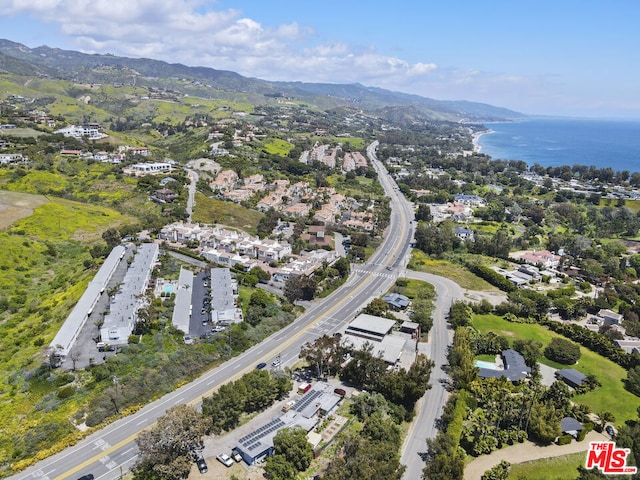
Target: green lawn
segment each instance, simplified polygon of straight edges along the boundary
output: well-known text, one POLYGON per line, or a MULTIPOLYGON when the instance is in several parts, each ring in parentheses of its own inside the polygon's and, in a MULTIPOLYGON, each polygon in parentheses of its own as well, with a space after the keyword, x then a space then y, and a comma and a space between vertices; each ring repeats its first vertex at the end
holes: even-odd
POLYGON ((487 282, 483 279, 475 275, 462 266, 445 260, 437 260, 429 258, 425 253, 417 249, 413 249, 412 253, 412 257, 409 264, 409 269, 433 274, 443 276, 452 280, 459 284, 462 288, 480 291, 498 291, 498 289, 487 282))
POLYGON ((193 214, 193 221, 211 224, 218 223, 243 230, 255 235, 257 232, 257 226, 260 220, 264 215, 261 213, 241 206, 233 203, 207 197, 200 193, 196 193, 196 203, 193 214))
POLYGON ((267 153, 284 157, 293 149, 294 145, 282 139, 275 138, 267 142, 264 147, 267 153))
POLYGON ((557 457, 546 458, 534 461, 525 462, 520 464, 513 464, 508 477, 509 480, 517 480, 521 479, 534 480, 570 480, 578 478, 577 468, 585 463, 585 451, 557 457))
MULTIPOLYGON (((589 406, 594 413, 609 411, 613 413, 616 419, 616 424, 620 424, 627 420, 637 418, 637 409, 640 405, 640 398, 625 390, 622 381, 626 376, 626 372, 622 367, 594 352, 581 346, 581 355, 578 364, 570 367, 587 374, 594 374, 602 385, 591 392, 573 397, 574 401, 589 406)), ((531 339, 540 341, 546 346, 557 334, 539 325, 533 324, 523 324, 509 322, 495 315, 474 315, 473 320, 473 326, 481 332, 491 331, 506 337, 511 341, 518 339, 531 339)), ((543 357, 540 362, 555 368, 570 368, 567 366, 558 364, 543 357)))

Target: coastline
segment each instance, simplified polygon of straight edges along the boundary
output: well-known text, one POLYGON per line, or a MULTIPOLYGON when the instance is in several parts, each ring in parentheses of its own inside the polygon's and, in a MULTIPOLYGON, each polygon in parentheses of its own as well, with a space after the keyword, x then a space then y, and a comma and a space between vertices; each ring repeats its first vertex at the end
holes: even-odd
POLYGON ((487 130, 485 131, 473 133, 472 138, 473 152, 476 153, 480 153, 482 148, 480 144, 479 143, 479 139, 484 135, 495 133, 493 130, 487 130))

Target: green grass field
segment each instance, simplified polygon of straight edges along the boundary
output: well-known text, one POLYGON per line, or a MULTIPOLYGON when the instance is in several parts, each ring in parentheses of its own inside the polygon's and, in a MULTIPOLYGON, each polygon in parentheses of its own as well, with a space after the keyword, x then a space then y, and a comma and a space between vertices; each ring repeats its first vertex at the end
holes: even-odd
POLYGON ((277 138, 271 138, 266 144, 265 142, 264 148, 267 153, 284 157, 293 149, 294 145, 284 140, 277 138))
POLYGON ((260 220, 264 216, 261 212, 254 211, 233 203, 206 197, 204 194, 196 193, 196 204, 193 214, 193 221, 210 224, 218 223, 244 230, 255 235, 257 232, 257 226, 260 220))
POLYGON ((463 288, 471 290, 484 291, 498 291, 498 289, 479 277, 475 275, 462 266, 445 260, 435 260, 430 258, 423 252, 417 249, 413 249, 411 259, 409 263, 409 269, 421 272, 429 273, 446 277, 456 282, 463 288))
MULTIPOLYGON (((594 413, 609 411, 613 413, 616 419, 615 423, 620 424, 627 420, 637 418, 637 409, 640 405, 640 398, 625 390, 622 381, 626 376, 626 372, 622 367, 594 352, 581 346, 581 356, 577 365, 571 366, 585 374, 594 374, 602 385, 587 394, 574 396, 573 401, 589 406, 594 413)), ((474 315, 473 320, 473 326, 480 331, 485 333, 490 331, 506 337, 512 342, 517 339, 527 339, 538 340, 546 346, 557 334, 539 325, 533 324, 523 324, 509 322, 495 315, 474 315)), ((570 368, 565 365, 561 365, 541 357, 540 362, 555 368, 570 368)))
POLYGON ((508 480, 518 480, 522 479, 533 480, 572 480, 578 478, 578 473, 577 468, 585 463, 585 452, 576 453, 557 457, 546 458, 534 461, 527 462, 512 465, 508 480))

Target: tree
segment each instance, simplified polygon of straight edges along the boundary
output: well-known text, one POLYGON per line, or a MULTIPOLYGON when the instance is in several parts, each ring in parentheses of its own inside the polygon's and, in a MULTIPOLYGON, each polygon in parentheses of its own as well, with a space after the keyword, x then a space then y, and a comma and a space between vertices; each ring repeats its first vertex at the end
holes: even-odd
POLYGON ((389 308, 388 304, 382 298, 376 297, 367 305, 363 311, 363 313, 375 316, 382 316, 386 313, 389 308))
POLYGON ((155 426, 139 435, 136 440, 139 450, 139 459, 135 467, 136 477, 147 478, 149 474, 168 480, 177 480, 187 478, 192 465, 190 456, 194 449, 200 448, 203 443, 203 437, 208 432, 210 425, 209 420, 200 415, 194 408, 186 405, 179 405, 172 408, 158 420, 155 426))
POLYGON ((560 423, 562 416, 553 406, 535 400, 532 408, 529 423, 529 433, 541 442, 547 444, 551 443, 561 434, 560 423))
POLYGON ((344 347, 342 346, 340 337, 323 335, 317 339, 312 343, 308 342, 301 347, 300 358, 308 362, 310 367, 316 371, 318 377, 324 377, 325 373, 329 375, 336 373, 340 367, 345 351, 344 347))
POLYGON ((106 243, 110 250, 111 249, 120 244, 121 240, 121 236, 118 230, 114 228, 108 228, 102 235, 103 239, 106 243))
POLYGON ((313 458, 313 450, 311 445, 307 439, 307 432, 302 428, 285 428, 278 431, 273 439, 275 455, 282 455, 286 461, 292 465, 299 472, 305 471, 310 465, 313 458))
POLYGON ((293 480, 296 476, 296 471, 292 464, 288 461, 284 455, 280 454, 276 454, 268 458, 265 467, 265 471, 266 475, 269 480, 293 480))
POLYGON ((570 365, 575 364, 580 357, 580 346, 570 341, 557 337, 555 337, 545 349, 543 354, 549 359, 563 364, 570 365))
POLYGON ((292 303, 299 299, 308 300, 312 300, 316 294, 317 282, 313 277, 299 276, 300 277, 291 276, 285 283, 283 294, 288 301, 292 303))
POLYGON ((625 380, 625 386, 627 390, 640 397, 640 365, 638 365, 628 371, 627 376, 625 380))
POLYGON ((508 461, 503 460, 497 465, 496 465, 482 475, 481 480, 507 480, 509 473, 511 465, 508 461))
POLYGON ((465 302, 461 301, 454 301, 451 305, 448 317, 448 321, 452 328, 463 327, 470 325, 472 314, 472 310, 470 306, 465 302))
POLYGON ((543 344, 539 341, 531 339, 522 339, 514 341, 513 348, 524 356, 525 362, 527 366, 532 367, 536 364, 538 360, 542 355, 542 350, 543 344))

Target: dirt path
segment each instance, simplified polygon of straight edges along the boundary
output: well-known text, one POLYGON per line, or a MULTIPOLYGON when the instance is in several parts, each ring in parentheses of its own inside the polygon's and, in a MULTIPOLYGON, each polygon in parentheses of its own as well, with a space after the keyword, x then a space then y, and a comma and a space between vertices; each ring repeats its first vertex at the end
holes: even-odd
POLYGON ((589 443, 593 441, 604 441, 609 439, 606 435, 593 431, 589 432, 584 440, 580 442, 573 441, 571 444, 559 446, 554 444, 547 446, 540 446, 528 441, 495 451, 488 455, 484 455, 475 459, 466 466, 464 474, 464 480, 480 480, 485 471, 500 463, 500 461, 505 460, 513 464, 522 463, 533 460, 544 458, 556 457, 588 450, 589 443))

